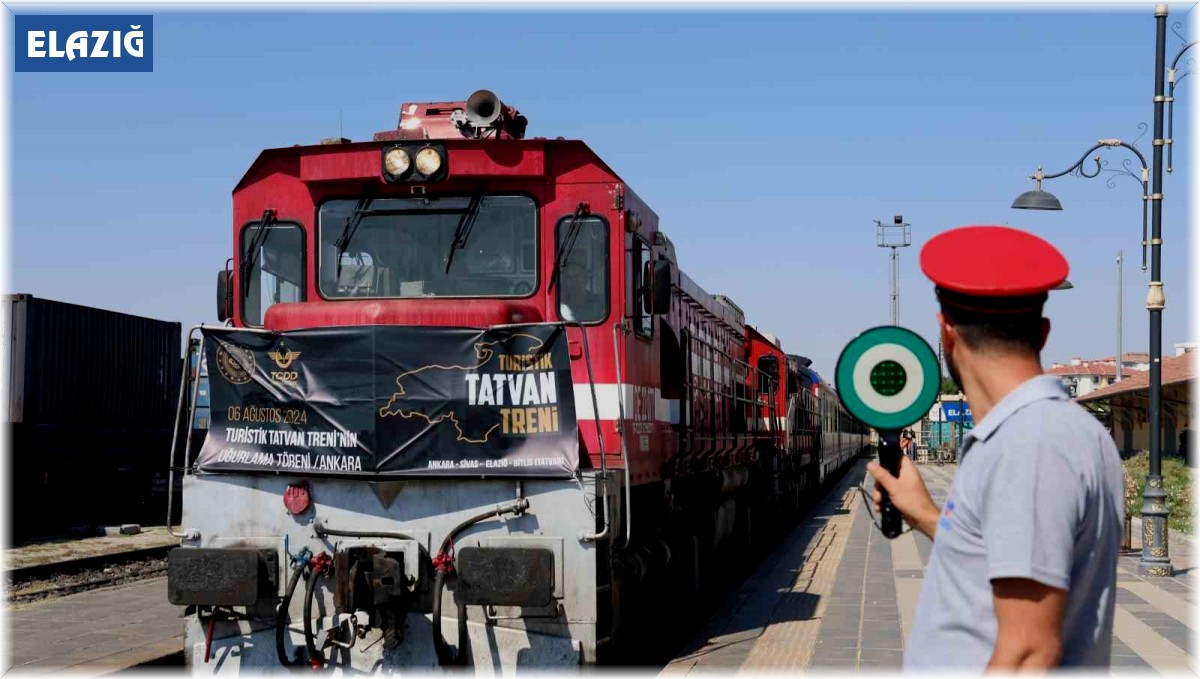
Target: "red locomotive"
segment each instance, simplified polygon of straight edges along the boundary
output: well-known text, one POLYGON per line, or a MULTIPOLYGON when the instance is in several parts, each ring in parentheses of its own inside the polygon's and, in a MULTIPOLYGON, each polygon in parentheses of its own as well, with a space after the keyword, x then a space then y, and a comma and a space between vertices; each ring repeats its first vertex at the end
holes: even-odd
MULTIPOLYGON (((222 667, 308 662, 367 668, 471 661, 501 665, 592 663, 626 646, 649 621, 660 620, 659 602, 701 589, 718 559, 760 542, 818 493, 817 485, 867 446, 866 429, 846 415, 832 392, 802 357, 786 354, 777 340, 754 329, 734 301, 706 292, 683 271, 656 214, 582 141, 524 137, 526 118, 485 90, 462 102, 403 104, 397 128, 355 144, 344 139, 263 151, 233 191, 233 256, 218 280, 218 313, 236 327, 284 333, 304 329, 361 326, 490 328, 517 324, 564 323, 578 431, 579 467, 571 479, 518 482, 519 503, 503 509, 511 518, 465 524, 464 519, 513 498, 513 483, 498 478, 425 478, 400 482, 386 503, 379 483, 296 474, 188 474, 184 480, 184 547, 204 551, 253 547, 278 571, 258 593, 231 605, 218 586, 189 580, 181 568, 171 588, 194 607, 186 633, 190 663, 222 656, 222 667), (523 578, 546 577, 547 601, 467 605, 446 564, 456 543, 462 556, 466 545, 545 551, 547 567, 523 578), (367 608, 403 598, 399 616, 356 615, 346 602, 359 596, 350 571, 382 567, 392 557, 405 574, 406 586, 388 591, 380 578, 365 580, 367 608), (317 521, 298 522, 291 511, 311 500, 317 521), (296 561, 301 549, 330 554, 329 561, 296 561), (301 577, 313 592, 292 598, 301 577), (372 646, 375 633, 391 641, 372 646)), ((516 413, 504 425, 537 430, 547 415, 516 413)), ((504 568, 480 555, 473 568, 504 568)), ((275 352, 272 360, 282 367, 292 354, 275 352)))

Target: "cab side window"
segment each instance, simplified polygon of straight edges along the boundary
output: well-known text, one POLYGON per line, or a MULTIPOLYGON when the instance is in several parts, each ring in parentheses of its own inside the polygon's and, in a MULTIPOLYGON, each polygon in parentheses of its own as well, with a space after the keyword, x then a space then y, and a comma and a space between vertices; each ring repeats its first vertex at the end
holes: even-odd
POLYGON ((240 253, 242 264, 251 263, 247 278, 241 281, 242 319, 245 325, 262 327, 266 309, 275 303, 304 301, 304 235, 301 226, 293 223, 272 222, 267 225, 265 234, 261 221, 247 225, 242 231, 240 253))
POLYGON ((766 355, 759 358, 757 363, 758 381, 758 390, 761 395, 770 394, 776 392, 779 368, 779 362, 776 356, 766 355))
MULTIPOLYGON (((580 220, 575 241, 560 273, 561 284, 556 285, 560 317, 564 307, 569 308, 573 318, 582 323, 601 322, 608 315, 609 279, 608 252, 608 223, 599 217, 591 216, 580 220)), ((556 250, 563 248, 563 242, 569 235, 571 216, 559 220, 556 227, 556 250)))
POLYGON ((634 326, 635 331, 642 336, 651 337, 653 333, 653 316, 649 304, 649 296, 648 291, 650 283, 647 270, 652 257, 650 246, 646 242, 635 236, 633 240, 630 262, 633 298, 632 302, 634 326))

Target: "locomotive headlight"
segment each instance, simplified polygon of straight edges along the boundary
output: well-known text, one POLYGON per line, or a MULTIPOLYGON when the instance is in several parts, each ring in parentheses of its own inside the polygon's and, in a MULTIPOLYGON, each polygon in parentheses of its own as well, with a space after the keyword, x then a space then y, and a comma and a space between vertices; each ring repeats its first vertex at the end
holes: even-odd
POLYGON ((409 169, 412 162, 409 154, 404 148, 393 148, 386 152, 384 159, 384 164, 386 172, 393 176, 398 176, 406 173, 409 169))
POLYGON ((441 156, 435 148, 431 147, 426 147, 418 151, 415 158, 415 167, 420 174, 427 176, 435 175, 441 169, 442 161, 441 156))
POLYGON ((382 150, 381 174, 384 181, 391 183, 422 183, 440 181, 447 173, 448 157, 444 144, 425 141, 414 141, 385 146, 382 150))

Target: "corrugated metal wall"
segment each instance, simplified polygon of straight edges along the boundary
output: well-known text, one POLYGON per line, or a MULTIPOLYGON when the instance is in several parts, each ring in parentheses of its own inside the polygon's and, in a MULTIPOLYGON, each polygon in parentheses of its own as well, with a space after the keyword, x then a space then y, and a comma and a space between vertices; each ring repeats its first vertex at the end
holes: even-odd
POLYGON ((24 344, 24 380, 10 382, 10 394, 19 397, 10 401, 10 421, 14 422, 125 425, 142 425, 173 417, 181 351, 181 324, 22 295, 5 296, 9 310, 5 315, 13 319, 8 342, 24 344), (23 406, 14 411, 14 402, 23 406))
POLYGON ((165 517, 166 467, 178 394, 182 353, 180 324, 22 295, 6 295, 3 312, 6 413, 11 432, 12 527, 15 537, 43 534, 78 525, 102 525, 126 522, 161 523, 165 517))

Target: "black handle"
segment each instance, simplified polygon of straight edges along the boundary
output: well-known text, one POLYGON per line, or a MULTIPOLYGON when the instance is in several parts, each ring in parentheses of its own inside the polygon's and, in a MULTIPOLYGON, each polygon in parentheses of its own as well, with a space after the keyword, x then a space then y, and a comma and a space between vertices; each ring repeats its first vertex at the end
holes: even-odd
MULTIPOLYGON (((901 430, 885 430, 880 432, 879 460, 882 467, 895 477, 899 475, 901 460, 901 455, 899 439, 901 430)), ((886 491, 880 485, 879 489, 881 494, 880 510, 881 531, 886 538, 893 539, 899 536, 902 532, 903 526, 902 515, 893 505, 886 491)))

